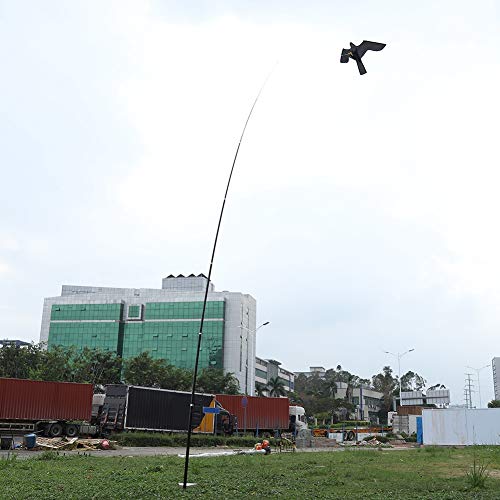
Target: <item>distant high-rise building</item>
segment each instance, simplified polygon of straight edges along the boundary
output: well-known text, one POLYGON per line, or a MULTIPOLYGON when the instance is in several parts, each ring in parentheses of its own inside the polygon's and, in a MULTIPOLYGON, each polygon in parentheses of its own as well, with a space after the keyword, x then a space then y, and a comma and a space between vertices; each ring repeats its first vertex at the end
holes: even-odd
POLYGON ((492 359, 492 368, 494 388, 494 399, 496 400, 500 400, 500 357, 496 357, 492 359))
MULTIPOLYGON (((147 351, 153 359, 164 359, 175 366, 188 369, 194 368, 202 308, 207 278, 201 274, 186 276, 169 276, 163 279, 161 289, 92 287, 63 285, 61 296, 44 299, 40 340, 51 346, 74 346, 78 349, 89 347, 114 352, 126 359, 147 351)), ((256 347, 256 300, 250 295, 238 292, 216 291, 210 283, 200 355, 199 368, 218 367, 234 374, 239 382, 241 392, 254 395, 256 347)))

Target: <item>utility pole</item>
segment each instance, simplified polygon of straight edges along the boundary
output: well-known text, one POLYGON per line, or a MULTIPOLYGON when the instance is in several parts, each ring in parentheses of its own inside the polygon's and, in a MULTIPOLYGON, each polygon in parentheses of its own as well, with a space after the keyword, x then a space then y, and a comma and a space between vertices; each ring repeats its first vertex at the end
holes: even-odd
POLYGON ((480 368, 476 368, 469 366, 466 367, 472 369, 476 372, 477 376, 478 387, 479 403, 479 408, 483 407, 482 406, 481 392, 480 383, 480 371, 491 366, 492 365, 488 364, 480 368))
POLYGON ((473 408, 472 401, 472 397, 473 387, 474 387, 472 383, 472 373, 466 373, 465 376, 466 374, 464 393, 465 404, 466 408, 472 409, 473 408))

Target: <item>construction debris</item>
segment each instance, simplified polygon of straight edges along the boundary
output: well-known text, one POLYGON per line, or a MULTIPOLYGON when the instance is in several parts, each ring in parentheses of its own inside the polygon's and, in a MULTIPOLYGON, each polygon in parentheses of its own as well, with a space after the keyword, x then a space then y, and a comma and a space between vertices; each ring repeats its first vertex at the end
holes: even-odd
POLYGON ((56 451, 83 450, 92 450, 103 449, 103 445, 105 441, 107 442, 107 447, 113 447, 114 442, 102 439, 84 439, 75 437, 71 438, 62 437, 52 438, 37 437, 36 442, 36 447, 33 449, 42 449, 56 451))
POLYGON ((362 446, 378 446, 382 443, 374 437, 374 438, 370 440, 364 441, 359 442, 359 445, 362 446))

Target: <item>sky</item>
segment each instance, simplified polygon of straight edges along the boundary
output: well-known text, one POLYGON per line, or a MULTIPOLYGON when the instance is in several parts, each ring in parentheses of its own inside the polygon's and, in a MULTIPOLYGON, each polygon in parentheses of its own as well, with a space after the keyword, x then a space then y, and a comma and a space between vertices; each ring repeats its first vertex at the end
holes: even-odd
MULTIPOLYGON (((271 322, 258 332, 257 355, 278 360, 290 371, 306 371, 309 366, 342 367, 367 379, 389 364, 398 371, 394 354, 416 349, 401 358, 401 370, 418 372, 431 384, 442 383, 451 389, 452 402, 462 404, 465 374, 490 363, 500 352, 500 236, 497 219, 500 212, 497 117, 500 113, 500 7, 497 2, 445 1, 238 1, 52 1, 0 0, 0 306, 3 337, 39 341, 43 297, 59 295, 62 284, 146 288, 161 288, 161 278, 171 274, 207 273, 212 243, 229 170, 246 116, 262 82, 274 67, 246 131, 229 194, 212 276, 216 289, 247 292, 257 299, 258 323, 271 322), (369 73, 359 76, 355 63, 339 64, 341 48, 365 39, 388 44, 382 52, 368 52, 363 60, 369 73)), ((494 398, 491 367, 483 369, 480 377, 482 404, 494 398)))

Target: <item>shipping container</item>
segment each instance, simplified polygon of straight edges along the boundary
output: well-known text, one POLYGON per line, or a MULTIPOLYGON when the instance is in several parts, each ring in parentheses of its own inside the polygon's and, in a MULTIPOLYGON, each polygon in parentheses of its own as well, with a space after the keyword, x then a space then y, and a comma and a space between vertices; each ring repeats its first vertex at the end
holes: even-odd
POLYGON ((239 395, 224 395, 220 394, 216 396, 218 402, 230 413, 237 416, 239 431, 250 430, 288 430, 290 424, 289 409, 289 398, 247 396, 239 395))
POLYGON ((500 409, 495 408, 483 409, 468 409, 462 408, 454 409, 424 409, 422 413, 423 443, 427 445, 500 445, 500 409))
POLYGON ((450 393, 449 389, 441 389, 437 390, 428 390, 426 396, 426 403, 429 404, 442 405, 446 405, 450 403, 450 393))
POLYGON ((423 395, 422 391, 404 391, 402 392, 401 393, 401 399, 400 404, 404 406, 415 405, 422 405, 424 401, 423 400, 423 395))
POLYGON ((414 405, 411 405, 407 406, 398 406, 397 409, 397 414, 401 416, 414 415, 420 415, 422 414, 423 406, 414 405))
MULTIPOLYGON (((107 385, 106 390, 106 395, 101 416, 101 424, 107 431, 132 430, 137 430, 171 432, 187 432, 191 397, 191 393, 186 392, 136 386, 118 385, 107 385)), ((213 414, 203 414, 203 407, 216 407, 215 395, 206 394, 196 394, 192 422, 194 432, 214 433, 218 428, 222 428, 223 419, 230 416, 223 408, 218 408, 220 413, 215 418, 213 414)))
POLYGON ((0 378, 0 420, 40 421, 44 420, 73 421, 90 421, 92 409, 93 386, 89 384, 83 384, 59 382, 52 382, 5 378, 0 378))

